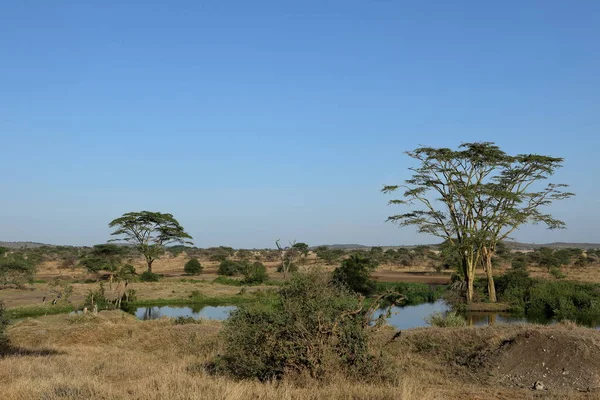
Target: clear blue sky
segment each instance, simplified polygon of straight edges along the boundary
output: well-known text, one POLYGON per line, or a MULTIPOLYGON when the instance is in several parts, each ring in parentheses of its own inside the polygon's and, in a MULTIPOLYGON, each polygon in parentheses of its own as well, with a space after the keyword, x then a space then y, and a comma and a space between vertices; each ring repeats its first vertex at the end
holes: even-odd
POLYGON ((201 246, 271 247, 275 239, 304 241, 310 244, 351 243, 391 245, 430 242, 435 240, 383 222, 388 215, 399 211, 385 205, 388 199, 378 192, 383 184, 397 183, 406 178, 410 161, 403 153, 419 145, 454 146, 466 141, 494 141, 509 153, 532 152, 565 157, 565 165, 553 181, 569 183, 578 196, 550 210, 569 224, 566 231, 548 231, 540 227, 524 228, 514 236, 523 242, 600 241, 599 183, 600 113, 600 2, 596 1, 333 1, 34 1, 5 1, 0 3, 0 115, 1 155, 0 240, 28 240, 59 244, 93 244, 108 240, 108 221, 128 211, 149 210, 173 213, 201 246))

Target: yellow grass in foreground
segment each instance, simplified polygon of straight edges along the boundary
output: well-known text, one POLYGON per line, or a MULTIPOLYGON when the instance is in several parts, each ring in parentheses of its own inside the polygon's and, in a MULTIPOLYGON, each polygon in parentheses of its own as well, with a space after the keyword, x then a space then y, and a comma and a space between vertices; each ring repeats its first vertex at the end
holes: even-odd
MULTIPOLYGON (((480 386, 455 376, 449 368, 410 352, 411 345, 392 345, 388 349, 400 367, 397 377, 392 377, 392 383, 375 385, 349 381, 341 377, 328 382, 302 381, 263 384, 251 381, 240 381, 208 375, 201 366, 223 350, 218 334, 221 323, 205 321, 200 324, 176 325, 168 319, 143 322, 118 310, 85 317, 59 315, 21 321, 8 329, 11 342, 22 353, 9 355, 0 359, 0 398, 5 400, 46 399, 270 399, 460 399, 495 399, 534 398, 534 393, 524 390, 480 386)), ((456 331, 433 329, 408 332, 408 336, 439 332, 440 339, 451 344, 456 331)), ((590 398, 585 394, 562 394, 545 398, 590 398)))

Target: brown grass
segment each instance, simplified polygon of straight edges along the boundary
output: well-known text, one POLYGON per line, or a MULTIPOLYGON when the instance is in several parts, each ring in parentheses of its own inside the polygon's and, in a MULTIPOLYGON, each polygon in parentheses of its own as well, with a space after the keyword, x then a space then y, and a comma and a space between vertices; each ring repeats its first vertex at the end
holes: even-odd
MULTIPOLYGON (((9 328, 8 335, 17 353, 0 358, 0 397, 7 400, 46 399, 297 399, 532 399, 536 393, 527 389, 509 388, 490 384, 482 374, 463 366, 452 366, 459 357, 483 345, 494 346, 525 328, 517 326, 448 329, 428 328, 405 331, 399 340, 384 348, 397 365, 397 376, 392 377, 391 383, 375 385, 335 378, 326 382, 294 380, 264 384, 253 381, 239 381, 208 375, 202 366, 222 350, 222 343, 218 335, 222 323, 205 320, 198 324, 177 325, 166 319, 143 322, 118 310, 96 315, 76 316, 58 315, 25 320, 9 328)), ((571 392, 546 392, 544 398, 563 399, 595 398, 590 394, 571 392)), ((539 327, 535 329, 560 329, 575 335, 598 335, 595 331, 572 326, 550 328, 539 327)), ((381 332, 376 341, 383 342, 393 333, 390 329, 381 332)))

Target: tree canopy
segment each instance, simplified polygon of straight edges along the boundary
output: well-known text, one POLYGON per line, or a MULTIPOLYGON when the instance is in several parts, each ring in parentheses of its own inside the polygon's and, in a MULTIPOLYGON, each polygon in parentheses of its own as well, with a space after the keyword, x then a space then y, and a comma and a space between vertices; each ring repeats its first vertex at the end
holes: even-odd
POLYGON ((152 264, 157 257, 163 252, 166 245, 175 244, 194 244, 190 241, 186 239, 193 239, 171 214, 156 212, 143 211, 127 213, 109 223, 109 228, 117 228, 110 235, 119 237, 111 240, 109 242, 122 241, 130 243, 145 257, 148 268, 148 272, 152 272, 152 264))
POLYGON ((499 242, 506 239, 520 226, 527 223, 543 223, 552 229, 563 228, 565 224, 544 211, 544 207, 555 201, 571 197, 572 193, 562 191, 567 185, 550 183, 543 187, 538 186, 562 166, 563 158, 531 154, 508 155, 492 142, 463 143, 458 149, 423 147, 407 152, 408 156, 418 161, 419 165, 410 169, 414 175, 402 185, 383 186, 383 193, 391 193, 404 188, 403 199, 390 200, 389 204, 404 205, 414 208, 408 212, 391 216, 387 219, 402 226, 417 226, 419 232, 439 237, 453 246, 460 256, 462 269, 467 283, 466 297, 470 302, 473 292, 473 283, 476 265, 483 265, 488 278, 488 291, 491 301, 496 301, 493 279, 491 259, 499 242))

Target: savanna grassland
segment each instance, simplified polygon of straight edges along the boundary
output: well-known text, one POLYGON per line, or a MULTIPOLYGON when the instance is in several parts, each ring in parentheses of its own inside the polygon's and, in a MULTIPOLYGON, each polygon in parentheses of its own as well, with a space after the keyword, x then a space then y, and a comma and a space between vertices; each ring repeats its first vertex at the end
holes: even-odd
MULTIPOLYGON (((132 252, 122 256, 120 263, 133 264, 136 274, 124 278, 102 271, 91 271, 82 264, 90 249, 37 250, 27 257, 38 260, 32 281, 17 285, 7 284, 0 292, 12 321, 5 333, 9 343, 0 359, 0 386, 3 399, 423 399, 594 399, 600 397, 600 332, 568 322, 549 326, 533 325, 468 326, 417 328, 399 333, 388 325, 368 334, 369 353, 380 361, 376 368, 383 368, 371 379, 352 379, 334 368, 321 377, 297 373, 263 381, 216 373, 208 366, 227 351, 227 341, 223 334, 224 322, 162 319, 151 321, 141 321, 121 310, 73 315, 63 313, 84 307, 90 294, 103 285, 109 298, 125 286, 136 293, 132 304, 258 304, 272 298, 289 279, 277 270, 281 263, 276 252, 190 249, 186 251, 169 251, 154 262, 153 272, 161 277, 157 282, 142 282, 139 277, 145 269, 144 260, 132 252), (224 260, 263 264, 267 273, 259 283, 245 281, 242 275, 225 276, 221 267, 224 260), (194 276, 186 274, 183 267, 192 258, 199 259, 203 270, 194 276), (531 390, 535 381, 544 381, 544 390, 531 390)), ((595 252, 570 251, 568 257, 544 250, 524 252, 506 251, 496 259, 500 297, 508 284, 506 299, 515 300, 524 281, 531 286, 528 293, 549 289, 542 285, 577 285, 600 281, 595 252), (514 272, 523 270, 520 262, 525 262, 526 278, 514 272)), ((394 282, 445 284, 451 282, 454 270, 438 249, 421 247, 407 250, 388 249, 360 250, 360 256, 375 266, 369 273, 376 288, 394 288, 394 282)), ((321 249, 299 254, 295 262, 300 271, 316 271, 325 277, 357 251, 325 252, 321 249)), ((410 297, 414 292, 401 293, 410 297)))

